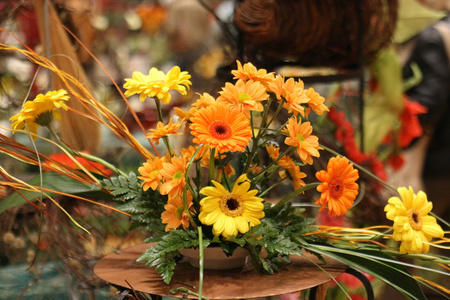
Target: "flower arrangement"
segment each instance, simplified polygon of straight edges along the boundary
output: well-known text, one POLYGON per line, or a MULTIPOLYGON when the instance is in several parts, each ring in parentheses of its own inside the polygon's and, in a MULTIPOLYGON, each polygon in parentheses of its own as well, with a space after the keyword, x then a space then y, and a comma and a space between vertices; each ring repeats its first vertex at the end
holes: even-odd
MULTIPOLYGON (((308 190, 316 190, 318 197, 314 202, 320 211, 327 209, 330 218, 343 216, 363 199, 359 193, 358 175, 363 172, 382 182, 368 171, 320 143, 309 118, 311 114, 322 115, 329 111, 324 98, 312 88, 306 89, 302 81, 258 69, 250 63, 237 62, 237 68, 232 71, 235 81, 226 83, 218 95, 200 94, 188 110, 175 107, 176 120, 162 114, 162 106, 170 103, 175 92, 185 96, 191 85, 190 75, 176 66, 166 73, 153 67, 147 75, 135 71, 131 78, 125 79, 123 100, 128 104, 127 98, 138 95, 141 102, 154 100, 158 118, 157 128, 145 130, 150 149, 134 138, 119 118, 98 101, 73 77, 57 69, 51 62, 31 51, 12 48, 2 44, 1 49, 18 51, 37 64, 53 71, 66 83, 66 88, 38 95, 34 100, 25 102, 20 112, 10 118, 13 133, 28 133, 32 142, 41 139, 53 144, 70 159, 71 163, 63 163, 16 142, 1 134, 0 151, 19 160, 40 166, 44 171, 39 178, 44 181, 52 173, 52 180, 62 183, 52 188, 22 181, 0 168, 4 179, 0 184, 18 192, 0 202, 1 211, 21 203, 18 199, 24 199, 45 213, 44 207, 35 204, 60 194, 92 202, 86 195, 100 193, 116 202, 114 207, 102 205, 129 215, 134 225, 152 234, 148 241, 153 243, 139 259, 159 272, 166 283, 170 282, 182 249, 198 247, 201 257, 205 247, 218 246, 229 256, 239 247, 246 248, 256 269, 269 274, 276 272, 290 261, 289 256, 309 252, 322 259, 330 257, 368 273, 391 285, 411 299, 424 299, 419 282, 446 294, 448 290, 428 280, 411 275, 406 267, 420 267, 402 261, 403 256, 432 261, 437 267, 428 271, 447 276, 450 262, 446 256, 428 253, 431 246, 442 247, 449 241, 436 219, 449 224, 431 213, 432 205, 423 192, 416 193, 410 188, 398 187, 398 196, 390 198, 385 208, 386 217, 393 222, 392 226, 375 226, 368 228, 353 228, 316 225, 314 218, 304 216, 304 208, 296 203, 297 197, 308 190), (140 168, 127 173, 100 157, 71 149, 61 140, 51 124, 60 119, 59 109, 68 110, 68 101, 80 101, 94 113, 88 117, 106 126, 143 157, 140 168), (332 154, 325 168, 310 178, 302 170, 316 162, 323 152, 332 154), (37 134, 39 126, 48 128, 53 141, 37 134), (78 182, 79 189, 68 192, 65 187, 78 182), (286 191, 275 200, 273 191, 286 191), (398 250, 388 241, 401 242, 398 250)), ((69 215, 72 222, 86 231, 69 215)))

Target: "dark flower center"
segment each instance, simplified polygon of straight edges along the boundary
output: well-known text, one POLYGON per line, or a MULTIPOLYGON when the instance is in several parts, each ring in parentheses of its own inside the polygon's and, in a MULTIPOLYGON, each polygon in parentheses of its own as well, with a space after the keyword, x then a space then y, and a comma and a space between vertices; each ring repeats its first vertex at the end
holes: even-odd
POLYGON ((414 230, 421 230, 423 226, 423 222, 422 215, 419 210, 415 208, 412 208, 407 211, 409 222, 411 226, 414 230))
POLYGON ((344 189, 344 183, 342 178, 338 176, 336 176, 331 179, 328 185, 328 189, 331 197, 334 199, 338 199, 342 196, 344 189))
POLYGON ((209 127, 209 131, 212 136, 217 139, 223 140, 228 139, 230 138, 232 134, 232 130, 231 126, 227 123, 223 121, 216 120, 211 123, 209 127))
POLYGON ((234 217, 241 215, 244 210, 244 206, 242 205, 242 201, 238 195, 231 193, 230 193, 223 196, 222 197, 220 203, 222 210, 226 215, 234 217))

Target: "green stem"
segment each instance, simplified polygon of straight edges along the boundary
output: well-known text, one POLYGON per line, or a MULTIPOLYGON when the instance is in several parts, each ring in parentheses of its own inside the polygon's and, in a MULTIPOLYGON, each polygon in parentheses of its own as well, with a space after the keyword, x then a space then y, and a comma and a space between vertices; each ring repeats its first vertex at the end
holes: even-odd
POLYGON ((283 106, 283 105, 286 101, 287 100, 283 99, 278 106, 277 109, 270 120, 265 127, 268 128, 273 121, 274 121, 281 110, 283 106))
POLYGON ((213 182, 211 181, 215 179, 215 149, 211 147, 210 152, 209 170, 209 182, 213 182))
POLYGON ((305 191, 316 187, 322 183, 309 183, 311 184, 307 184, 299 189, 296 190, 292 192, 284 197, 271 208, 271 210, 276 211, 280 209, 284 204, 300 194, 305 191))
POLYGON ((174 295, 180 292, 191 295, 198 297, 199 299, 203 299, 208 300, 208 298, 203 297, 196 293, 184 287, 179 287, 170 290, 170 293, 174 295))
POLYGON ((100 164, 117 173, 125 177, 126 179, 129 176, 115 166, 108 162, 96 156, 81 152, 78 152, 70 148, 66 145, 64 144, 55 131, 51 125, 49 125, 47 126, 51 134, 56 140, 60 146, 70 153, 70 154, 82 157, 94 162, 100 163, 100 164))
MULTIPOLYGON (((396 192, 398 191, 393 187, 375 175, 369 171, 358 164, 354 162, 349 159, 350 162, 353 163, 354 166, 365 173, 370 177, 375 180, 378 181, 387 187, 391 189, 396 192)), ((342 157, 344 156, 340 154, 339 153, 325 146, 320 144, 320 147, 334 155, 342 157)))
MULTIPOLYGON (((162 122, 164 125, 163 119, 161 107, 160 100, 156 98, 154 98, 156 104, 157 110, 157 116, 158 122, 162 122)), ((162 138, 167 149, 171 157, 173 156, 173 150, 171 147, 167 136, 163 136, 162 138)))
POLYGON ((284 151, 286 152, 284 152, 278 156, 276 160, 272 161, 267 167, 256 176, 252 179, 255 181, 256 181, 262 176, 274 165, 279 161, 282 157, 290 155, 295 149, 295 147, 291 146, 284 151))
POLYGON ((279 180, 272 185, 268 188, 257 196, 262 198, 266 196, 269 192, 280 184, 286 179, 284 178, 283 178, 279 180))
POLYGON ((200 256, 199 267, 199 299, 203 298, 202 297, 203 277, 204 261, 203 244, 202 227, 200 226, 198 227, 199 245, 199 252, 200 256))
POLYGON ((190 185, 189 176, 191 167, 195 158, 200 151, 203 146, 204 145, 200 145, 191 158, 187 166, 185 174, 185 184, 183 188, 183 199, 184 211, 187 216, 188 216, 190 223, 193 227, 193 228, 197 228, 197 226, 189 210, 189 208, 187 204, 187 190, 189 189, 193 197, 195 196, 194 191, 193 191, 191 186, 190 185))

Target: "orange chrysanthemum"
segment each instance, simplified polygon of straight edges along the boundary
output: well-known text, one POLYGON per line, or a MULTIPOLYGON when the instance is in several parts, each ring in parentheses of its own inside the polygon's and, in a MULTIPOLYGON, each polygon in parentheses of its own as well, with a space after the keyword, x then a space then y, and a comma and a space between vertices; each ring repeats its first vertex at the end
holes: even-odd
POLYGON ((330 159, 327 166, 327 171, 323 170, 316 173, 316 177, 323 183, 318 186, 317 189, 321 194, 320 198, 316 201, 315 205, 321 205, 320 210, 323 210, 328 204, 328 208, 330 216, 340 216, 345 214, 349 208, 351 208, 355 199, 358 194, 358 185, 356 181, 359 177, 358 170, 353 168, 353 164, 349 162, 347 158, 338 156, 330 159))
POLYGON ((211 105, 215 105, 216 101, 214 97, 207 93, 203 93, 202 95, 198 95, 200 96, 198 100, 196 100, 196 102, 192 104, 192 106, 197 108, 198 109, 204 108, 209 106, 211 105))
MULTIPOLYGON (((200 150, 197 154, 194 160, 194 162, 201 160, 202 164, 203 167, 207 167, 209 164, 209 149, 205 144, 200 150)), ((182 148, 181 151, 182 155, 186 158, 186 161, 190 161, 190 160, 199 147, 191 145, 187 148, 182 148)))
POLYGON ((265 88, 260 82, 256 82, 252 80, 246 82, 242 80, 238 80, 235 85, 227 82, 225 86, 219 94, 221 95, 217 99, 217 103, 227 103, 239 108, 239 110, 249 116, 249 111, 263 111, 264 109, 263 104, 262 106, 261 101, 267 100, 269 96, 266 92, 265 88))
POLYGON ((151 142, 154 142, 157 146, 159 143, 159 139, 163 137, 171 135, 171 134, 176 135, 180 135, 181 133, 175 131, 180 128, 182 124, 180 123, 173 124, 172 119, 170 119, 168 124, 165 126, 162 122, 158 122, 156 129, 150 129, 150 133, 146 135, 146 138, 151 138, 151 142))
MULTIPOLYGON (((184 210, 184 201, 182 195, 177 195, 169 199, 168 203, 164 206, 165 210, 161 215, 162 223, 166 225, 165 230, 166 232, 172 229, 176 229, 181 226, 186 229, 190 226, 189 218, 186 214, 184 210)), ((192 205, 192 199, 193 199, 192 195, 188 190, 187 197, 187 204, 189 209, 192 205)))
MULTIPOLYGON (((314 88, 310 88, 305 91, 305 95, 309 98, 308 106, 318 115, 322 115, 324 111, 329 111, 328 107, 325 104, 324 106, 325 98, 315 91, 314 88)), ((307 114, 308 116, 308 111, 307 114)))
POLYGON ((302 123, 300 119, 298 122, 294 118, 290 118, 288 123, 283 131, 284 135, 285 134, 289 136, 285 139, 285 144, 292 146, 297 148, 297 152, 301 160, 305 163, 312 165, 313 161, 312 157, 320 157, 319 151, 320 149, 318 141, 318 137, 311 135, 313 129, 309 122, 302 123))
POLYGON ((191 118, 191 132, 194 137, 193 142, 199 144, 206 144, 211 148, 217 149, 219 153, 230 152, 243 152, 248 145, 252 135, 249 121, 243 113, 239 112, 238 109, 222 103, 216 103, 218 104, 201 109, 191 118))
POLYGON ((162 177, 161 172, 163 168, 163 164, 165 161, 165 157, 156 157, 153 159, 148 159, 146 163, 142 166, 138 168, 138 172, 143 176, 138 176, 139 179, 143 180, 142 185, 144 191, 149 190, 147 189, 151 188, 155 191, 161 184, 162 177))
POLYGON ((295 116, 300 113, 303 116, 305 116, 305 106, 310 100, 305 93, 304 88, 304 84, 302 80, 296 81, 292 78, 289 78, 286 82, 283 76, 278 75, 275 80, 270 86, 270 88, 275 94, 278 100, 280 101, 284 98, 285 102, 282 106, 287 109, 289 112, 294 114, 295 116))
MULTIPOLYGON (((289 172, 281 171, 279 176, 283 178, 289 176, 291 180, 295 189, 299 189, 301 187, 305 185, 305 183, 302 179, 308 175, 300 171, 300 166, 296 165, 294 161, 288 156, 283 156, 277 161, 277 165, 287 170, 289 172)), ((275 161, 279 156, 279 147, 272 145, 266 145, 266 149, 271 159, 275 161)))
POLYGON ((270 83, 274 82, 275 78, 273 72, 269 73, 264 69, 258 69, 251 63, 246 63, 242 66, 241 62, 236 60, 237 66, 237 70, 232 70, 231 72, 235 77, 232 79, 240 79, 244 81, 252 80, 260 82, 267 88, 269 87, 270 83))
POLYGON ((302 179, 307 177, 306 173, 302 172, 301 173, 300 166, 295 164, 293 160, 288 161, 290 162, 291 166, 286 169, 293 185, 294 189, 297 190, 304 186, 305 182, 302 179))
POLYGON ((172 157, 171 162, 167 162, 163 163, 161 173, 163 179, 163 183, 160 187, 160 193, 164 195, 169 195, 169 197, 174 197, 177 195, 182 195, 185 182, 185 174, 187 166, 186 160, 183 156, 181 157, 172 157))

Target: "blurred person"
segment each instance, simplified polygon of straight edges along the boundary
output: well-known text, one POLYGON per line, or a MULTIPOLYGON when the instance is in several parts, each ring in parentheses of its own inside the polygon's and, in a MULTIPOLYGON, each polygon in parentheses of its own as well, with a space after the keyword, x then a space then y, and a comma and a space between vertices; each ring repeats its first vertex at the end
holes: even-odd
POLYGON ((434 210, 445 219, 450 215, 450 202, 448 198, 450 191, 450 19, 448 15, 450 8, 450 0, 400 0, 399 19, 395 38, 399 44, 399 58, 403 64, 402 73, 405 81, 415 76, 413 66, 417 66, 420 71, 420 81, 405 92, 410 99, 419 103, 428 109, 426 113, 419 115, 419 120, 423 130, 423 135, 414 141, 411 146, 405 149, 405 164, 400 173, 406 174, 412 184, 418 178, 415 190, 424 189, 428 196, 435 206, 434 210))

